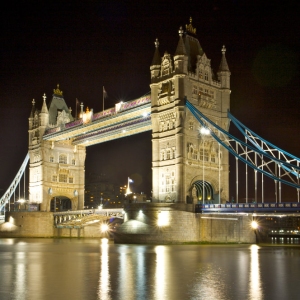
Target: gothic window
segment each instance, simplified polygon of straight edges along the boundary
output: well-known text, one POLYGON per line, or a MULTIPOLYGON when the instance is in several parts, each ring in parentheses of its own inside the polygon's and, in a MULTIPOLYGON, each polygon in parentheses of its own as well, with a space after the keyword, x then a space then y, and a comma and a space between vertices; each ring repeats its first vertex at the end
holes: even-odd
POLYGON ((67 164, 67 156, 65 154, 61 154, 59 157, 59 163, 63 164, 67 164))
POLYGON ((167 123, 166 127, 167 125, 167 130, 171 129, 170 128, 170 123, 168 121, 167 123))
POLYGON ((192 159, 197 159, 197 150, 193 150, 192 155, 192 159))
POLYGON ((208 72, 206 70, 205 75, 205 80, 208 81, 208 72))
POLYGON ((73 177, 69 177, 69 183, 73 183, 73 177))
POLYGON ((194 122, 192 121, 190 121, 189 124, 189 129, 192 130, 193 130, 194 126, 194 122))
POLYGON ((161 160, 165 160, 165 155, 164 150, 161 154, 161 160))
POLYGON ((57 182, 57 175, 53 175, 52 177, 52 181, 55 182, 57 182))
POLYGON ((52 164, 54 161, 54 157, 52 156, 50 156, 49 160, 52 164))
POLYGON ((59 174, 59 182, 61 182, 66 183, 67 181, 67 175, 65 174, 59 174))
POLYGON ((72 159, 72 165, 75 165, 75 159, 72 159))
POLYGON ((173 152, 172 157, 175 158, 175 149, 173 149, 173 152))
POLYGON ((208 161, 209 159, 209 155, 208 150, 204 150, 204 161, 208 161))
POLYGON ((195 95, 197 95, 197 85, 196 87, 194 84, 192 93, 195 95))
POLYGON ((170 157, 171 155, 171 151, 169 150, 167 150, 167 155, 166 159, 168 160, 172 157, 170 157))
POLYGON ((203 79, 203 70, 201 68, 199 71, 199 78, 202 79, 203 79))
POLYGON ((217 154, 213 153, 211 155, 211 162, 216 162, 216 155, 217 154))

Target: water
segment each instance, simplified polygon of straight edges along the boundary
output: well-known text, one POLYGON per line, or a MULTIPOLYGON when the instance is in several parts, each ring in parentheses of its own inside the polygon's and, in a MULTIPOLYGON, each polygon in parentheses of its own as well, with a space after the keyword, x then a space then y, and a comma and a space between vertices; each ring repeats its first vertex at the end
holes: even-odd
POLYGON ((112 300, 123 299, 215 299, 300 299, 300 246, 288 246, 278 245, 274 246, 240 245, 173 245, 169 246, 151 245, 117 245, 98 239, 0 239, 0 299, 23 300, 66 299, 79 300, 90 299, 112 300))

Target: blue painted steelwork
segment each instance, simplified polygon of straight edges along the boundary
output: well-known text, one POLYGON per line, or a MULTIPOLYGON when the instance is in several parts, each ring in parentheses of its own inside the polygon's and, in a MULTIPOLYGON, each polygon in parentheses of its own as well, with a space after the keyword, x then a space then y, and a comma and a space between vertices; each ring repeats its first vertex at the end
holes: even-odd
POLYGON ((294 178, 295 172, 298 174, 300 169, 299 163, 300 159, 296 160, 297 165, 291 163, 287 160, 282 160, 255 146, 246 143, 240 140, 213 122, 192 105, 187 99, 186 102, 186 106, 191 112, 203 127, 209 130, 211 136, 234 156, 244 163, 260 173, 274 180, 290 186, 299 190, 300 188, 298 175, 296 179, 294 178), (262 162, 259 166, 251 156, 257 154, 260 158, 262 162), (286 171, 278 177, 277 173, 277 169, 279 168, 286 171), (285 175, 288 179, 282 179, 285 175), (293 174, 288 171, 292 170, 293 174), (273 170, 271 165, 271 164, 273 164, 273 170))
POLYGON ((267 154, 270 153, 273 157, 279 159, 277 160, 281 162, 281 166, 292 174, 298 178, 300 177, 299 170, 300 172, 300 158, 295 156, 267 141, 258 135, 243 124, 237 119, 228 111, 228 117, 231 121, 247 139, 255 147, 260 151, 267 154), (286 160, 280 159, 281 157, 286 160), (274 155, 277 154, 277 157, 274 155))
POLYGON ((296 202, 292 203, 237 203, 215 204, 199 204, 195 205, 195 212, 202 213, 210 213, 214 212, 225 213, 250 212, 252 213, 257 212, 271 212, 275 213, 284 212, 289 212, 293 213, 300 212, 300 203, 296 202))

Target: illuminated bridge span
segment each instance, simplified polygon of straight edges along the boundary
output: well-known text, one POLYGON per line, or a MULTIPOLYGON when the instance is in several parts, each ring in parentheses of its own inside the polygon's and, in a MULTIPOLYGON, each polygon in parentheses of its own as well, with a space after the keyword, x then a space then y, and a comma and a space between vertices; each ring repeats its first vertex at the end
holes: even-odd
MULTIPOLYGON (((30 210, 51 211, 64 210, 79 211, 84 208, 86 147, 147 131, 152 131, 152 202, 161 203, 178 203, 185 205, 223 205, 227 202, 234 202, 230 199, 229 176, 235 176, 235 203, 252 203, 253 199, 249 197, 249 189, 255 193, 254 203, 272 202, 277 203, 292 202, 294 197, 299 204, 300 159, 277 147, 259 136, 245 126, 230 113, 230 97, 231 93, 230 80, 231 73, 226 58, 226 47, 222 46, 219 68, 216 73, 211 66, 211 61, 203 51, 190 18, 190 24, 178 30, 178 43, 175 51, 165 52, 162 57, 159 52, 159 41, 155 40, 155 49, 150 71, 150 93, 135 100, 117 104, 112 108, 96 113, 81 105, 80 116, 72 117, 72 112, 67 105, 59 86, 53 91, 52 98, 48 105, 44 94, 42 108, 37 109, 33 100, 28 126, 29 180, 27 207, 30 210), (265 185, 270 183, 275 185, 275 199, 265 201, 265 185), (294 191, 291 199, 282 199, 283 185, 294 191), (229 133, 229 126, 236 126, 243 140, 229 133), (230 172, 229 155, 235 156, 235 165, 230 172), (239 164, 245 172, 245 181, 241 182, 243 176, 239 176, 239 164), (245 186, 246 195, 241 198, 238 191, 245 186), (254 180, 250 177, 248 169, 254 172, 254 180), (261 188, 261 196, 257 195, 261 188)), ((0 200, 0 210, 10 209, 9 202, 20 184, 20 178, 24 171, 27 160, 6 193, 0 200)))
MULTIPOLYGON (((221 145, 229 151, 236 159, 236 199, 238 199, 238 189, 239 185, 238 178, 238 160, 245 164, 247 173, 247 166, 253 169, 255 173, 255 202, 257 202, 257 172, 261 173, 262 179, 262 203, 264 202, 263 183, 263 175, 274 180, 275 186, 276 203, 281 201, 281 184, 285 184, 292 187, 296 190, 298 202, 299 202, 300 180, 300 159, 272 144, 259 136, 245 126, 239 121, 228 111, 228 119, 237 127, 244 137, 246 141, 242 141, 225 130, 213 122, 197 109, 186 99, 186 105, 200 123, 202 127, 201 129, 211 136, 221 145)), ((248 179, 246 176, 246 201, 248 198, 248 179)))
POLYGON ((152 129, 150 113, 151 115, 151 99, 149 95, 131 101, 118 103, 112 108, 93 114, 92 111, 84 112, 82 118, 65 124, 61 124, 60 126, 46 130, 42 140, 54 141, 72 138, 72 144, 88 146, 101 143, 115 139, 132 135, 151 130, 152 129))
MULTIPOLYGON (((192 113, 198 121, 218 143, 225 148, 238 160, 255 171, 255 178, 257 181, 257 172, 274 180, 276 188, 276 202, 272 203, 264 203, 262 192, 262 203, 257 203, 257 198, 255 198, 253 203, 247 201, 248 185, 246 181, 246 203, 198 204, 195 211, 207 212, 258 211, 299 211, 299 195, 300 187, 299 183, 300 163, 300 159, 279 148, 260 137, 240 122, 228 111, 228 117, 234 125, 238 128, 245 138, 245 143, 217 125, 198 110, 186 99, 186 106, 192 113), (296 189, 298 203, 281 203, 281 184, 286 184, 296 189)), ((71 122, 59 127, 45 131, 44 140, 65 139, 71 135, 75 137, 73 141, 75 145, 82 143, 86 145, 103 142, 107 139, 113 139, 120 135, 125 136, 151 129, 150 102, 150 98, 147 96, 121 105, 118 111, 114 108, 94 115, 92 120, 86 124, 83 123, 82 119, 71 122)), ((28 153, 13 182, 0 200, 1 210, 3 210, 5 206, 10 200, 20 189, 21 179, 25 172, 26 166, 29 160, 28 153)), ((67 212, 55 213, 55 224, 58 225, 64 222, 81 219, 82 215, 89 215, 90 211, 76 211, 72 212, 67 212)), ((198 182, 194 186, 201 191, 203 184, 198 182)), ((211 187, 205 181, 205 187, 208 194, 211 187)), ((238 180, 236 186, 236 199, 238 199, 238 180)), ((97 210, 97 215, 103 214, 106 210, 101 211, 97 210)), ((238 178, 238 165, 236 165, 236 175, 238 178)), ((121 211, 118 211, 121 217, 121 211)))

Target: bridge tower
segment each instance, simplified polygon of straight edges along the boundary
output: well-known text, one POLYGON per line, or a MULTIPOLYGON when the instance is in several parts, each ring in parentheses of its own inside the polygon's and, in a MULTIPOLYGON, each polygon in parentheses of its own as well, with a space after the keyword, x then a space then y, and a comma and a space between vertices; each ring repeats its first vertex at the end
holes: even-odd
POLYGON ((161 58, 159 51, 159 41, 155 41, 155 51, 152 63, 150 67, 151 79, 151 92, 152 144, 152 160, 153 192, 152 197, 154 202, 171 202, 196 203, 211 202, 215 203, 224 202, 229 198, 229 154, 210 137, 202 132, 199 124, 195 118, 185 107, 185 99, 189 100, 195 107, 224 129, 228 129, 229 123, 227 116, 227 111, 230 107, 230 72, 225 55, 226 50, 223 45, 220 65, 216 77, 212 69, 211 63, 202 48, 196 35, 196 30, 192 24, 192 18, 190 24, 186 25, 185 30, 180 26, 179 33, 179 41, 174 56, 166 52, 161 58))
POLYGON ((74 210, 83 208, 84 198, 84 167, 86 152, 85 146, 74 146, 71 139, 67 139, 62 141, 55 141, 43 140, 43 136, 46 130, 54 130, 63 129, 65 124, 73 120, 71 113, 71 109, 68 108, 63 97, 63 93, 58 86, 54 91, 50 105, 48 110, 46 103, 46 95, 43 96, 43 103, 41 111, 37 110, 33 99, 31 113, 29 119, 29 154, 30 158, 29 169, 29 202, 40 204, 40 211, 46 211, 66 209, 74 210))

